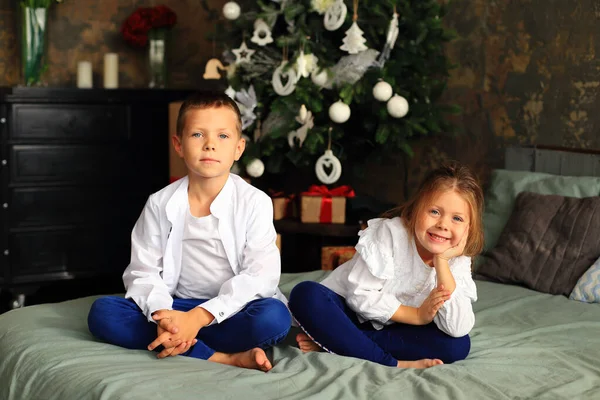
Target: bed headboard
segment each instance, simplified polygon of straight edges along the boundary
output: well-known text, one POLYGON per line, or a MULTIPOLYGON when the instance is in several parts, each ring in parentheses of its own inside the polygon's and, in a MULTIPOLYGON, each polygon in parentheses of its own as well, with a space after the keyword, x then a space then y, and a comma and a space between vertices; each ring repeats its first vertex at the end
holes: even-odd
POLYGON ((507 147, 505 153, 505 169, 510 170, 520 170, 547 173, 566 176, 593 176, 600 177, 600 150, 571 149, 555 147, 538 146, 530 147, 507 147))

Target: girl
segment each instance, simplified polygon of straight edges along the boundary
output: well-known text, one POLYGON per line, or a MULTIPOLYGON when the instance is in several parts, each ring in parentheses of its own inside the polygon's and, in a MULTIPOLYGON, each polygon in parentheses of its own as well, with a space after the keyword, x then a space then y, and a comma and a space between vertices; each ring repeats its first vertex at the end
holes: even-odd
POLYGON ((293 315, 305 333, 298 334, 296 339, 301 350, 305 352, 323 349, 330 352, 372 361, 388 366, 424 368, 465 359, 470 349, 469 332, 475 323, 471 303, 477 300, 475 284, 471 276, 471 258, 481 251, 483 244, 482 222, 483 193, 476 179, 466 167, 453 163, 432 171, 425 179, 415 197, 403 205, 387 212, 383 218, 370 220, 366 229, 360 232, 355 257, 336 269, 321 283, 306 281, 297 285, 291 292, 289 306, 293 315))

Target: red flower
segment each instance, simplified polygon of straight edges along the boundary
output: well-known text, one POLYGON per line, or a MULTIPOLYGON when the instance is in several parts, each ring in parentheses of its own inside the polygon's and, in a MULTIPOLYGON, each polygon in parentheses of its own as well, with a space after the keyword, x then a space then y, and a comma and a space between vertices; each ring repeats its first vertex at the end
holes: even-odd
POLYGON ((145 47, 148 41, 148 31, 154 28, 170 28, 176 23, 177 19, 176 15, 169 7, 162 5, 154 7, 141 7, 136 9, 124 22, 121 27, 121 33, 125 41, 137 47, 145 47))

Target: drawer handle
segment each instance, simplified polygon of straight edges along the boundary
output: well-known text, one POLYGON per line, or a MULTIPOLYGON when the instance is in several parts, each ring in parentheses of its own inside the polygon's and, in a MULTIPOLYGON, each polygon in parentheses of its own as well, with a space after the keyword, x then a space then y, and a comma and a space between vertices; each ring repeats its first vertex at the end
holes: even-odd
POLYGON ((8 249, 5 249, 3 253, 5 256, 8 256, 10 253, 8 249))
POLYGON ((8 203, 3 203, 2 207, 5 209, 9 208, 8 207, 8 203))
POLYGON ((3 166, 7 165, 7 160, 5 159, 4 158, 1 162, 1 163, 3 166))
POLYGON ((2 117, 4 118, 0 118, 0 123, 4 124, 5 122, 6 124, 6 118, 2 117))

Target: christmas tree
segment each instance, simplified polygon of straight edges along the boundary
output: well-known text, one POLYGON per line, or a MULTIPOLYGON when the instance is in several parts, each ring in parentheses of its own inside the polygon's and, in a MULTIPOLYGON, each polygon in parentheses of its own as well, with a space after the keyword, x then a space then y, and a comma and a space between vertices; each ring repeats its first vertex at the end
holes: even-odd
POLYGON ((238 101, 243 114, 244 133, 247 137, 247 146, 242 162, 246 166, 257 159, 263 160, 267 172, 281 174, 296 168, 314 168, 316 160, 330 148, 335 156, 356 166, 374 155, 401 151, 408 156, 412 154, 411 142, 420 136, 453 131, 445 113, 458 111, 456 107, 437 103, 444 90, 450 67, 442 47, 453 35, 441 25, 445 7, 435 0, 260 0, 228 2, 222 10, 226 23, 218 25, 215 37, 230 50, 224 54, 228 69, 228 94, 238 101))

